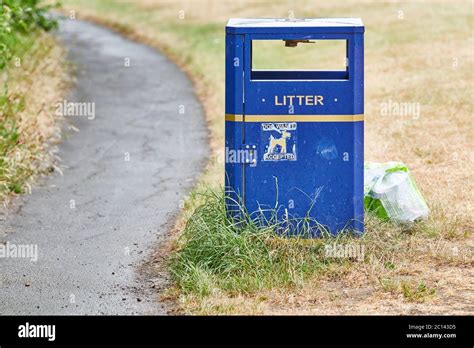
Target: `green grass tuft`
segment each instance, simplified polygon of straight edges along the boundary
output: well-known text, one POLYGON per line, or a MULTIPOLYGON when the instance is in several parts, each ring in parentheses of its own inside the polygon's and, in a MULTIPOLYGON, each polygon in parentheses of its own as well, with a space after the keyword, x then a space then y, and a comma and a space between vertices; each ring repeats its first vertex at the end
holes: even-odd
MULTIPOLYGON (((0 4, 0 68, 2 84, 0 88, 0 202, 12 193, 18 194, 26 191, 28 180, 37 172, 31 163, 38 159, 42 150, 32 138, 24 134, 31 130, 25 128, 25 123, 21 121, 21 115, 24 111, 28 101, 22 93, 9 91, 9 86, 20 83, 21 75, 15 72, 21 69, 25 70, 23 76, 24 80, 33 70, 27 71, 21 63, 27 58, 30 62, 35 58, 40 57, 48 47, 41 47, 41 32, 49 31, 57 27, 57 21, 46 14, 52 6, 44 5, 38 0, 2 0, 0 4)), ((27 115, 31 120, 38 115, 27 115)))
POLYGON ((224 196, 223 192, 209 190, 201 194, 205 202, 196 210, 187 223, 184 233, 179 241, 179 249, 171 260, 171 274, 181 292, 204 297, 219 291, 224 291, 234 294, 249 294, 259 290, 280 287, 293 287, 301 285, 313 275, 330 271, 333 263, 339 264, 347 261, 324 258, 325 243, 329 238, 332 242, 346 237, 327 237, 320 239, 310 239, 299 236, 284 238, 278 236, 275 232, 280 226, 276 223, 263 227, 248 219, 238 224, 226 216, 224 196))

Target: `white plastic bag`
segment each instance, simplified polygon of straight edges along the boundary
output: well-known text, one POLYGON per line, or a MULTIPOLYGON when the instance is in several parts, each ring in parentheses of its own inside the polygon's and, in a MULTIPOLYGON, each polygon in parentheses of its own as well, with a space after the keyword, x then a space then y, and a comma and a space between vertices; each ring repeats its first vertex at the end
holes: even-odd
POLYGON ((364 166, 364 203, 366 210, 374 211, 378 217, 400 223, 406 223, 421 219, 427 218, 429 211, 428 207, 409 172, 408 168, 405 164, 398 162, 376 163, 366 162, 364 166))

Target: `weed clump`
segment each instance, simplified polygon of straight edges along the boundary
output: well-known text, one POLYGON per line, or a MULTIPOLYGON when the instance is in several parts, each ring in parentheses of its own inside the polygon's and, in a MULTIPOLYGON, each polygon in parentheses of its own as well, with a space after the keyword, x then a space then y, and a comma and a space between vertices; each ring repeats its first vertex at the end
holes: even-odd
MULTIPOLYGON (((0 84, 0 201, 12 193, 22 193, 28 186, 28 179, 45 168, 40 169, 52 155, 48 154, 45 143, 49 134, 57 131, 52 126, 47 132, 38 125, 48 123, 51 116, 44 117, 45 110, 26 97, 28 89, 19 90, 18 85, 26 85, 33 89, 33 85, 30 80, 33 73, 48 65, 44 58, 54 46, 44 33, 57 27, 57 21, 48 16, 47 11, 52 7, 48 5, 40 5, 40 0, 3 0, 0 5, 0 70, 2 77, 0 84)), ((34 89, 32 93, 39 94, 34 89)))
POLYGON ((182 292, 189 293, 203 297, 219 291, 225 291, 232 294, 249 294, 259 290, 280 287, 293 287, 301 285, 316 273, 330 272, 334 263, 352 262, 346 259, 330 259, 325 257, 325 241, 329 238, 335 240, 349 237, 326 237, 319 239, 305 238, 304 232, 296 236, 281 237, 281 225, 277 222, 262 225, 249 217, 235 221, 226 214, 224 193, 210 190, 202 194, 205 203, 198 207, 187 223, 183 234, 178 242, 178 249, 171 261, 171 275, 182 292))

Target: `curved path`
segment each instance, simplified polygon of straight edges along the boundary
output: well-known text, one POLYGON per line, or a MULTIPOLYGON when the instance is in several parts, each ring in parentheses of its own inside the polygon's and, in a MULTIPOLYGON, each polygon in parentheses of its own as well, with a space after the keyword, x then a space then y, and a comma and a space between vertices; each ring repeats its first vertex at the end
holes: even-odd
POLYGON ((86 102, 88 107, 95 106, 95 115, 67 118, 79 131, 67 131, 59 152, 64 167, 63 176, 54 174, 28 196, 23 197, 18 210, 0 219, 0 242, 18 245, 32 244, 38 246, 38 260, 34 262, 26 258, 0 258, 0 314, 155 314, 166 313, 165 308, 156 301, 156 295, 137 270, 169 226, 179 209, 179 204, 203 168, 208 154, 207 133, 202 110, 185 75, 167 59, 149 47, 131 42, 114 33, 89 23, 76 20, 63 20, 60 25, 59 36, 69 51, 69 57, 77 67, 77 82, 67 102, 86 102))

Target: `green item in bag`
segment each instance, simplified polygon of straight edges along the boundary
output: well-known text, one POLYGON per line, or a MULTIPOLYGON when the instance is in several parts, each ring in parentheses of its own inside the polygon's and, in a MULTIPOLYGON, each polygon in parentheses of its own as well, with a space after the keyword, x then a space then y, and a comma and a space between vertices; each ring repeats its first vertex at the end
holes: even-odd
POLYGON ((400 162, 375 163, 371 162, 365 162, 364 169, 364 205, 366 210, 372 211, 380 218, 398 223, 407 223, 426 218, 429 213, 429 209, 409 171, 407 166, 400 162))

